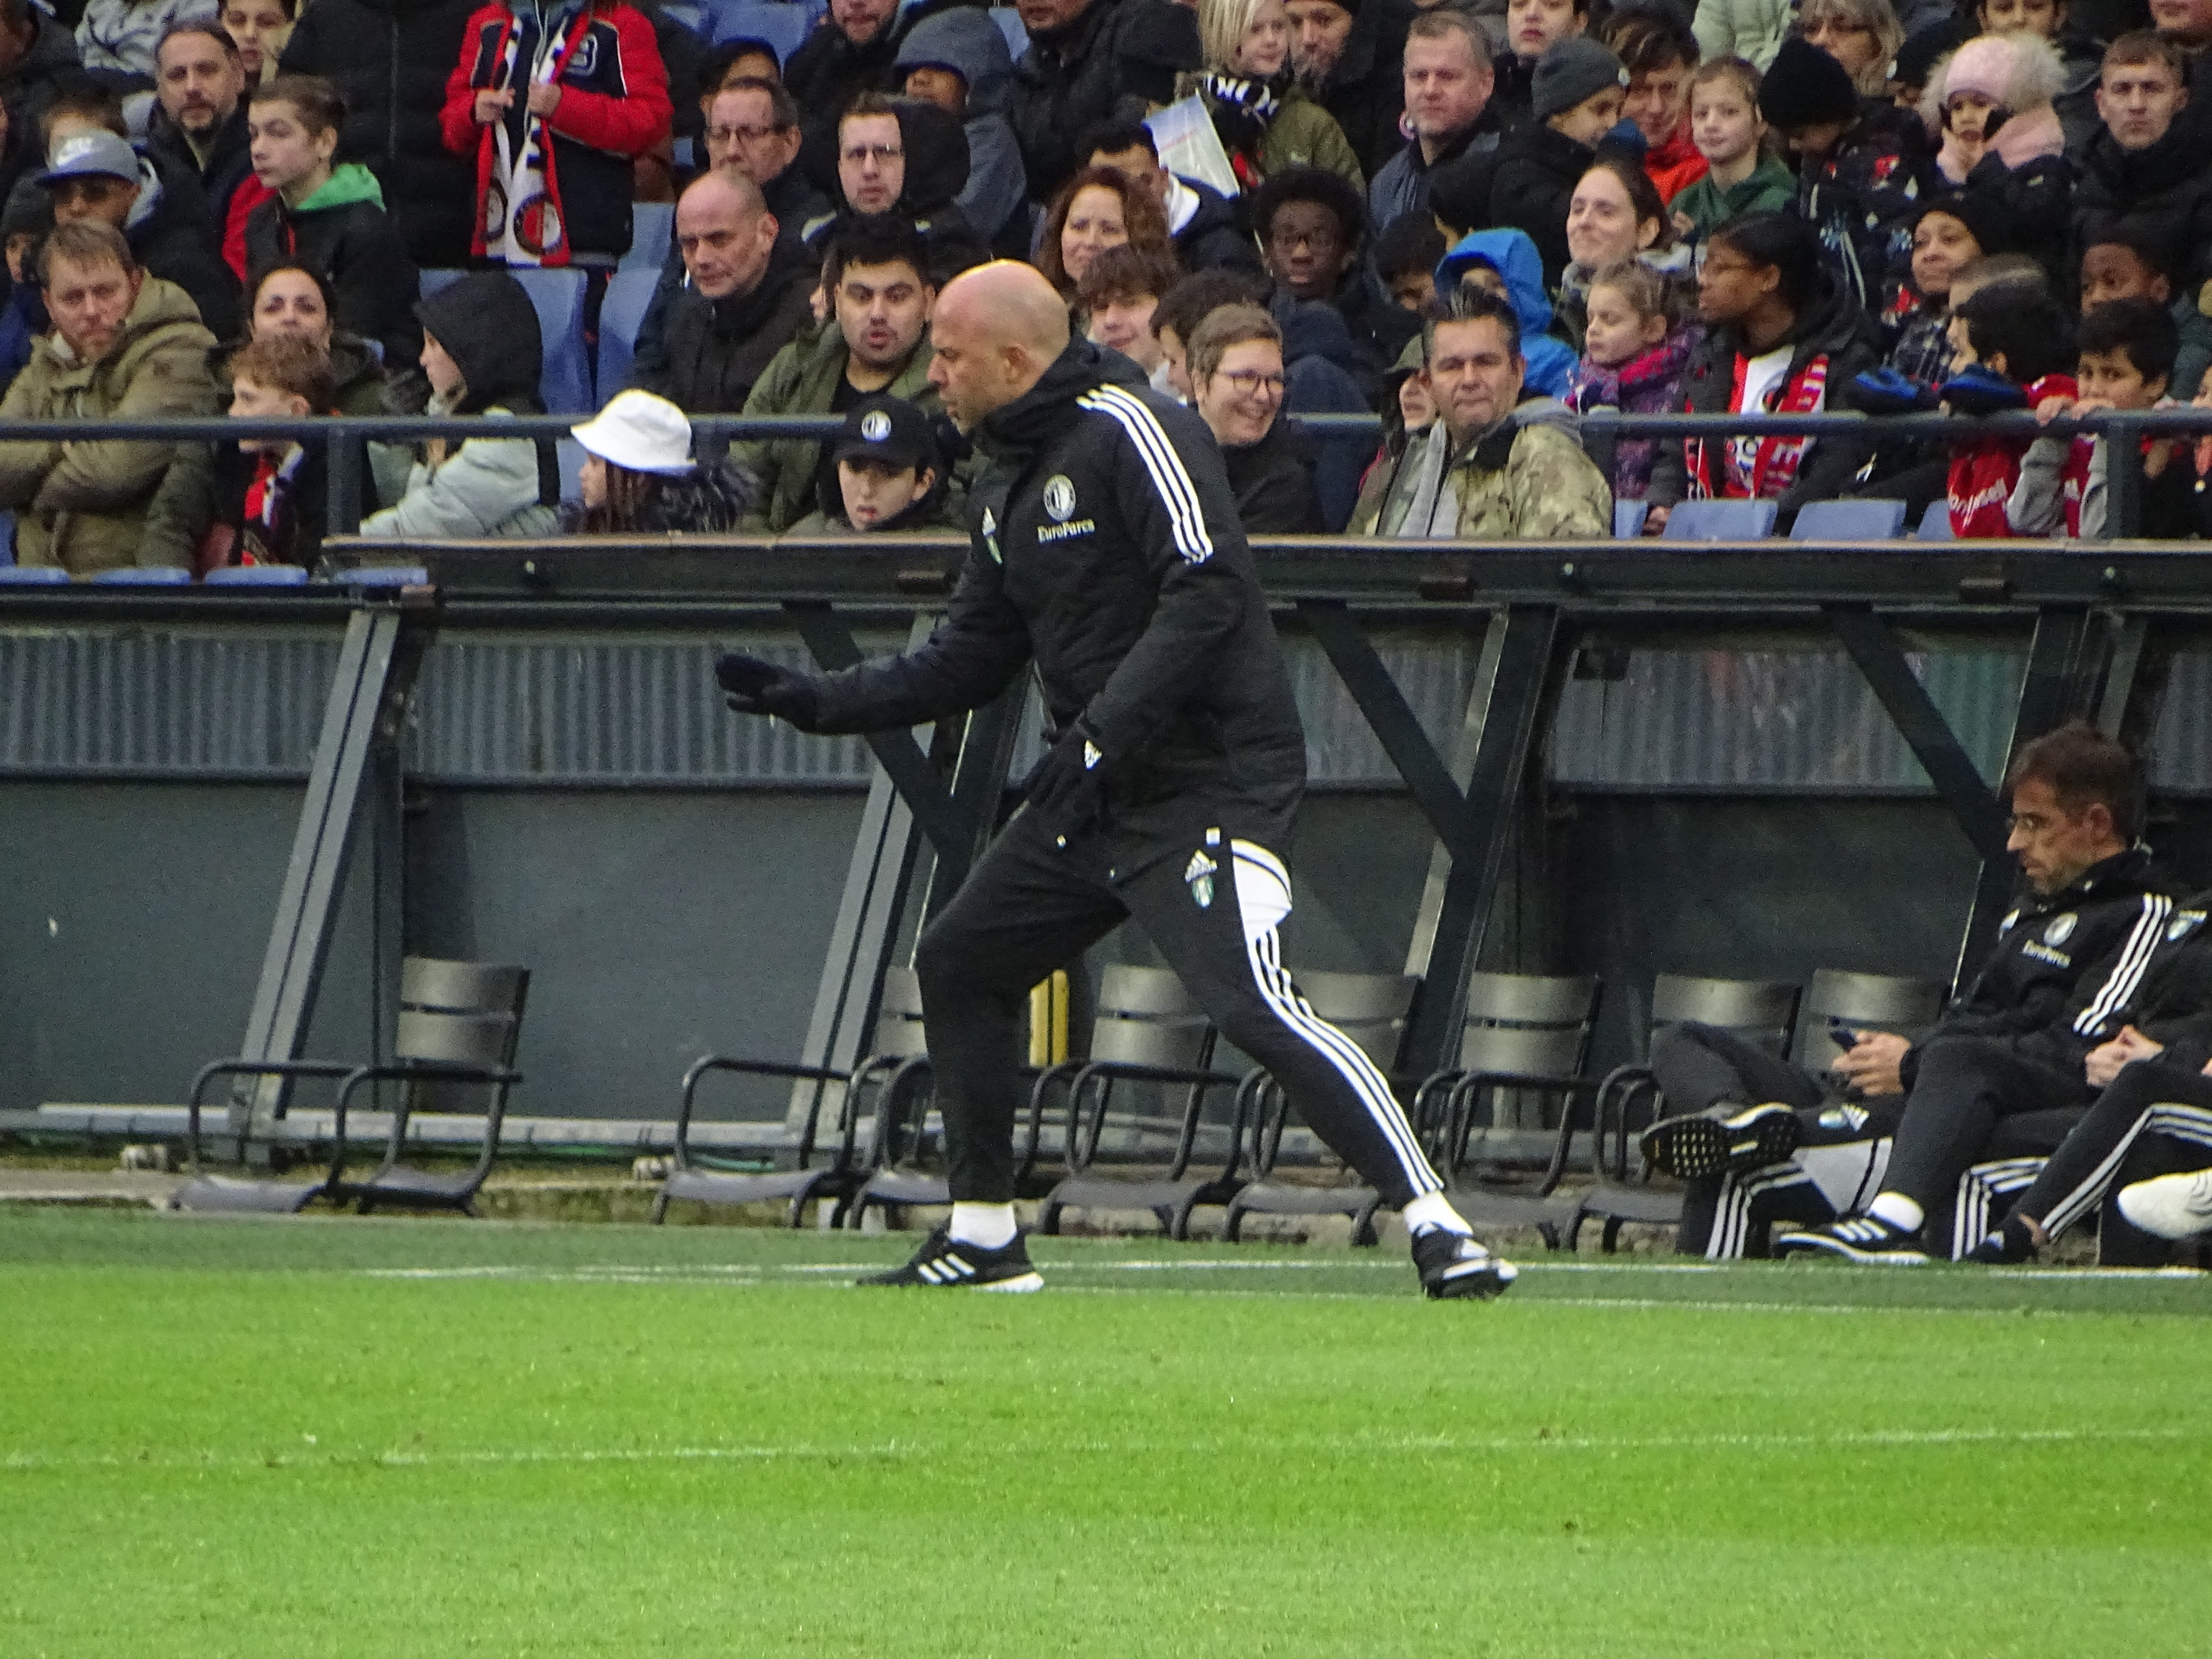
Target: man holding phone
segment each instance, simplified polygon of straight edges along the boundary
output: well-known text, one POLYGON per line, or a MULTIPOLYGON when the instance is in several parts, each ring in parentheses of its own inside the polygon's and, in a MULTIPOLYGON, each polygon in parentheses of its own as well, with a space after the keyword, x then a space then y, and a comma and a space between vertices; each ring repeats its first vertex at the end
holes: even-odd
POLYGON ((2095 1094, 2085 1066, 2089 1050, 2118 1035, 2173 907, 2138 837, 2143 820, 2143 786, 2137 763, 2121 744, 2077 720, 2024 746, 2008 775, 2013 851, 2028 890, 2002 926, 1991 958, 1933 1029, 1918 1035, 1857 1030, 1832 1019, 1829 1030, 1840 1052, 1822 1078, 1723 1030, 1686 1022, 1655 1038, 1651 1064, 1670 1113, 1644 1133, 1643 1148, 1656 1167, 1689 1183, 1677 1249, 1715 1258, 1767 1255, 1767 1231, 1777 1221, 1797 1224, 1787 1247, 1857 1260, 1925 1261, 1929 1214, 1947 1207, 1961 1176, 1994 1143, 2021 1156, 2048 1155, 2095 1094))

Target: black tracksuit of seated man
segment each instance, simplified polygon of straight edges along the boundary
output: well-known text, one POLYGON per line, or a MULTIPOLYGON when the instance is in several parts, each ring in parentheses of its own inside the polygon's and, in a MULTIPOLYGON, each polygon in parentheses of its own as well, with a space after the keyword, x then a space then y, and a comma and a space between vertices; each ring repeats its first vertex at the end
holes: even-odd
POLYGON ((2212 1166, 2212 892, 2180 901, 2150 957, 2131 1021, 2100 1054, 2121 1061, 2116 1074, 2014 1204, 2005 1223, 1978 1251, 1974 1259, 1995 1262, 2023 1261, 2091 1214, 2099 1215, 2099 1261, 2103 1266, 2160 1266, 2170 1260, 2170 1241, 2143 1233, 2129 1223, 2112 1197, 2132 1182, 2212 1166))
MULTIPOLYGON (((1767 1255, 1768 1232, 1776 1221, 1815 1225, 1863 1212, 1879 1193, 1899 1193, 1923 1212, 1918 1248, 1951 1255, 1946 1225, 1966 1170, 1986 1159, 2040 1158, 2056 1148, 2095 1095, 2085 1073, 2087 1050, 2118 1033, 2174 906, 2146 849, 2126 844, 2141 817, 2138 785, 2118 815, 2098 805, 2105 825, 2120 817, 2129 831, 2087 835, 2042 780, 2021 775, 2036 751, 2033 744, 2015 768, 2014 848, 2030 889, 2002 924, 1993 955, 1935 1027, 1907 1042, 1895 1070, 1903 1091, 1844 1090, 1715 1029, 1685 1024, 1659 1035, 1651 1061, 1669 1114, 1728 1113, 1736 1104, 1778 1103, 1795 1109, 1794 1152, 1775 1159, 1739 1155, 1731 1168, 1691 1172, 1677 1249, 1715 1258, 1767 1255), (2059 852, 2038 842, 2071 836, 2059 852)), ((2087 727, 2069 726, 2039 742, 2063 746, 2107 744, 2087 727)), ((2108 747, 2107 763, 2126 764, 2117 745, 2108 747)))

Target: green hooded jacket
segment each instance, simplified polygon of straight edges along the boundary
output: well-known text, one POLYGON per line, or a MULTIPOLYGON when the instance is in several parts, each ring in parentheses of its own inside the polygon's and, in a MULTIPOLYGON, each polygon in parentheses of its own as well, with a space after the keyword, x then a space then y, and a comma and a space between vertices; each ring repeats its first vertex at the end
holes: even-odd
POLYGON ((1753 173, 1741 183, 1724 190, 1716 184, 1710 173, 1677 193, 1669 210, 1685 239, 1698 240, 1729 222, 1752 212, 1787 210, 1795 198, 1796 180, 1790 167, 1771 154, 1764 154, 1753 173), (1690 228, 1681 231, 1684 220, 1690 228))
MULTIPOLYGON (((848 350, 840 328, 830 323, 793 340, 779 351, 747 397, 743 413, 747 416, 829 415, 848 361, 848 350)), ((817 509, 816 471, 823 446, 817 439, 748 440, 732 446, 732 453, 759 482, 757 506, 742 527, 749 532, 782 532, 817 509)), ((942 412, 939 398, 927 377, 932 352, 927 327, 906 367, 881 392, 910 402, 932 417, 942 412)))

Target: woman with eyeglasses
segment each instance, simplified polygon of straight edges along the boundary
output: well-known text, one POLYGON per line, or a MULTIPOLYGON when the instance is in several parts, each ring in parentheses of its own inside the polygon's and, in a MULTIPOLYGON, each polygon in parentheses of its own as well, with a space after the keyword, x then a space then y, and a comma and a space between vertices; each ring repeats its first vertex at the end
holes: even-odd
POLYGON ((1220 447, 1242 523, 1248 535, 1311 534, 1322 529, 1314 481, 1314 460, 1301 436, 1282 419, 1285 378, 1280 331, 1267 313, 1255 305, 1231 305, 1213 311, 1196 329, 1189 343, 1187 364, 1197 409, 1220 447))

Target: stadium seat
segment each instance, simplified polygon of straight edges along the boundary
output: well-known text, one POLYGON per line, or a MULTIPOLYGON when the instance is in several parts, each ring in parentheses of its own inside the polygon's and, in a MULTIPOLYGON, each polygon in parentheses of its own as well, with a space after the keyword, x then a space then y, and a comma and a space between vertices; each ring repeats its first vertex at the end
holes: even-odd
MULTIPOLYGON (((1115 965, 1103 973, 1088 1058, 1064 1066, 1066 1103, 1063 1162, 1068 1172, 1048 1194, 1040 1212, 1040 1231, 1057 1234, 1064 1210, 1150 1211, 1171 1238, 1187 1237, 1191 1212, 1200 1203, 1225 1204, 1235 1192, 1248 1104, 1263 1073, 1239 1075, 1210 1069, 1216 1033, 1179 978, 1169 970, 1115 965), (1204 1174, 1190 1175, 1209 1092, 1219 1098, 1231 1090, 1236 1092, 1225 1136, 1213 1125, 1221 1149, 1204 1174)), ((1044 1102, 1048 1073, 1032 1091, 1033 1116, 1044 1102)))
POLYGON ((661 270, 632 267, 617 270, 610 283, 600 313, 596 383, 601 404, 628 386, 632 374, 635 337, 649 307, 662 274, 661 270))
MULTIPOLYGON (((1648 1065, 1641 1062, 1618 1066, 1601 1083, 1595 1103, 1590 1168, 1596 1180, 1583 1194, 1565 1241, 1572 1250, 1583 1222, 1595 1218, 1602 1223, 1601 1246, 1608 1254, 1615 1249, 1623 1223, 1674 1226, 1680 1218, 1682 1195, 1678 1189, 1650 1185, 1648 1165, 1632 1176, 1629 1153, 1642 1129, 1667 1109, 1648 1065)), ((1795 984, 1662 975, 1655 981, 1645 1048, 1663 1026, 1690 1020, 1718 1027, 1779 1057, 1787 1056, 1794 1042, 1802 993, 1795 984)))
POLYGON ((11 567, 15 562, 15 514, 12 510, 0 511, 0 568, 11 567))
POLYGON ((194 578, 188 568, 168 567, 125 567, 97 573, 90 579, 95 583, 106 585, 159 586, 191 585, 194 578))
POLYGON ((707 18, 704 8, 694 0, 665 0, 660 9, 663 15, 703 40, 707 32, 707 18))
POLYGON ((618 270, 645 267, 657 272, 671 256, 675 206, 671 203, 638 203, 633 205, 633 234, 630 247, 618 261, 618 270))
POLYGON ((398 1025, 390 1063, 356 1065, 313 1060, 279 1060, 238 1057, 212 1062, 196 1077, 188 1102, 186 1146, 189 1178, 168 1200, 171 1209, 204 1212, 295 1212, 319 1197, 358 1203, 363 1213, 380 1204, 474 1212, 474 1200, 495 1159, 508 1092, 520 1079, 513 1067, 529 981, 529 970, 518 967, 410 957, 403 960, 398 1025), (267 1180, 213 1173, 203 1164, 199 1121, 210 1085, 219 1079, 280 1078, 335 1081, 330 1166, 302 1180, 267 1180), (464 1171, 424 1171, 398 1163, 418 1091, 431 1087, 487 1091, 484 1133, 476 1164, 464 1171), (404 1085, 399 1107, 392 1115, 386 1152, 381 1164, 363 1181, 346 1181, 346 1117, 351 1097, 362 1085, 387 1081, 404 1085))
POLYGON ((285 564, 258 564, 247 566, 225 566, 209 570, 202 579, 204 585, 214 586, 295 586, 306 585, 309 578, 304 567, 285 564))
MULTIPOLYGON (((1338 1178, 1316 1183, 1277 1180, 1291 1109, 1271 1078, 1257 1092, 1246 1125, 1253 1177, 1238 1188, 1225 1206, 1221 1237, 1231 1242, 1240 1237, 1245 1218, 1250 1214, 1343 1215, 1353 1220, 1353 1243, 1372 1243, 1371 1221, 1378 1200, 1373 1188, 1343 1179, 1332 1156, 1321 1152, 1322 1168, 1335 1172, 1338 1178)), ((1407 975, 1292 971, 1293 981, 1317 1014, 1344 1031, 1387 1077, 1395 1065, 1419 981, 1407 975)))
POLYGON ((1028 48, 1029 37, 1018 9, 1011 6, 997 6, 990 9, 989 15, 1006 39, 1010 52, 1018 62, 1028 48))
POLYGON ((72 579, 67 571, 57 567, 24 567, 10 564, 0 567, 0 586, 26 586, 68 585, 72 579))
POLYGON ((1942 1014, 1946 999, 1945 986, 1936 981, 1823 969, 1814 973, 1803 998, 1790 1057, 1796 1064, 1815 1072, 1825 1070, 1840 1049, 1829 1034, 1832 1021, 1852 1027, 1907 1034, 1933 1025, 1942 1014))
POLYGON ((1902 500, 1868 498, 1810 502, 1801 509, 1790 532, 1792 541, 1883 541, 1901 536, 1908 507, 1902 500))
POLYGON ((740 40, 757 40, 774 49, 780 64, 787 64, 821 14, 822 8, 782 0, 707 0, 708 38, 717 46, 740 40))
POLYGON ((362 565, 346 569, 337 574, 333 580, 341 585, 366 589, 380 589, 423 586, 429 582, 429 574, 426 567, 410 565, 362 565))
POLYGON ((1613 507, 1613 533, 1616 538, 1632 539, 1641 537, 1649 511, 1649 503, 1640 501, 1616 501, 1613 507))
POLYGON ((722 1206, 784 1201, 790 1226, 799 1227, 809 1200, 835 1198, 842 1212, 863 1171, 855 1158, 863 1100, 873 1102, 872 1139, 881 1140, 884 1124, 912 1097, 917 1124, 924 1118, 929 1075, 919 986, 910 969, 893 969, 885 974, 869 1054, 848 1072, 782 1062, 708 1055, 694 1063, 684 1077, 676 1128, 672 1167, 654 1200, 651 1218, 659 1224, 676 1199, 722 1206), (790 1105, 781 1121, 716 1121, 703 1136, 695 1123, 700 1084, 713 1073, 788 1080, 790 1105), (840 1091, 836 1148, 825 1163, 819 1158, 815 1136, 825 1094, 840 1091), (736 1159, 778 1164, 766 1172, 735 1170, 724 1164, 736 1159))
POLYGON ((560 500, 564 503, 581 501, 580 473, 586 455, 583 447, 573 438, 563 438, 556 441, 556 457, 561 484, 560 500))
POLYGON ((1954 539, 1948 497, 1932 501, 1923 512, 1916 532, 1918 539, 1954 539))
MULTIPOLYGON (((512 267, 507 271, 525 288, 539 315, 543 353, 540 398, 548 414, 588 414, 593 411, 591 371, 585 344, 584 323, 586 275, 575 269, 537 269, 512 267)), ((427 297, 471 272, 440 268, 421 271, 418 292, 427 297)))
POLYGON ((1680 501, 1673 507, 1662 533, 1665 540, 1747 541, 1763 539, 1771 533, 1777 516, 1777 502, 1767 501, 1719 499, 1680 501))

